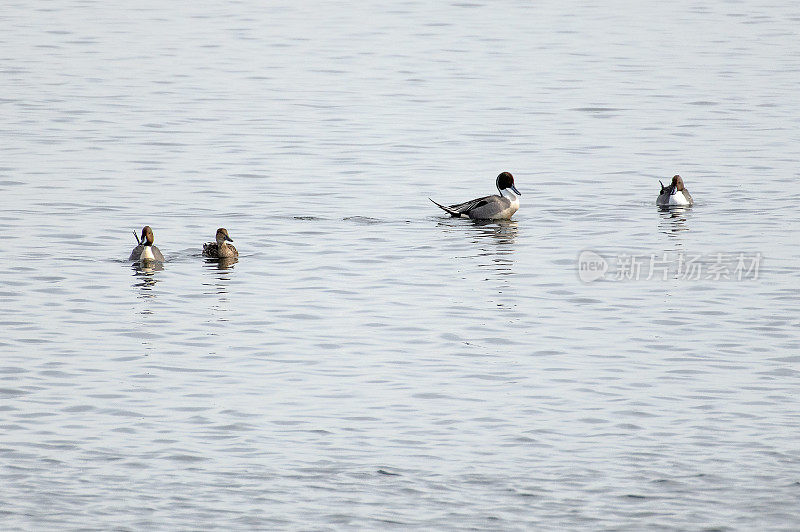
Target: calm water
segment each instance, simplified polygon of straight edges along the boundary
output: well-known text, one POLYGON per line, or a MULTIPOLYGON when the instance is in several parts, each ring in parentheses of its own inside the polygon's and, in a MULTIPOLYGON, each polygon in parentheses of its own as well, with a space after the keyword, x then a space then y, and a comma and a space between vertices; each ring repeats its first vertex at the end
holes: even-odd
POLYGON ((793 530, 800 519, 800 372, 800 285, 797 206, 800 153, 800 6, 778 2, 681 2, 641 7, 625 2, 594 4, 387 1, 366 6, 199 2, 136 2, 125 8, 85 0, 5 5, 0 16, 0 206, 3 241, 0 338, 0 527, 5 530, 366 529, 793 530), (652 275, 617 281, 625 257, 657 257, 670 270, 691 254, 710 272, 715 253, 761 256, 758 273, 739 281, 652 275), (426 197, 453 203, 491 192, 499 171, 514 172, 523 206, 510 223, 479 224, 443 217, 426 197), (659 182, 681 172, 697 204, 687 211, 659 213, 654 204, 659 182), (125 260, 145 223, 168 259, 162 271, 137 271, 125 260), (204 262, 198 252, 220 226, 227 227, 242 257, 230 268, 204 262), (590 249, 611 265, 604 279, 586 284, 578 278, 578 255, 590 249))

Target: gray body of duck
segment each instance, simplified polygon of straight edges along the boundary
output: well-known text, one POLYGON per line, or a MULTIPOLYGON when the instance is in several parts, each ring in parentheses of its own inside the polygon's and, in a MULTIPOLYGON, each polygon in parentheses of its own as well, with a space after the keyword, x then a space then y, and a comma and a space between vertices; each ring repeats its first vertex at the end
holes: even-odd
POLYGON ((164 258, 163 255, 157 247, 153 245, 154 239, 154 235, 150 226, 146 226, 142 229, 141 238, 138 237, 134 231, 134 235, 137 239, 138 244, 132 251, 129 258, 130 261, 138 261, 143 262, 147 261, 164 262, 164 258))
POLYGON ((693 204, 693 200, 685 186, 681 175, 674 175, 669 186, 665 186, 659 181, 661 185, 661 190, 656 202, 658 206, 689 206, 693 204))
POLYGON ((205 243, 203 246, 203 256, 214 258, 229 258, 238 257, 238 252, 235 247, 227 242, 233 242, 225 228, 219 228, 216 233, 216 242, 205 243))
POLYGON ((449 206, 444 206, 432 200, 431 201, 453 217, 466 217, 479 220, 508 220, 518 210, 520 193, 514 185, 514 178, 510 172, 502 172, 497 176, 496 185, 500 195, 492 195, 449 206))

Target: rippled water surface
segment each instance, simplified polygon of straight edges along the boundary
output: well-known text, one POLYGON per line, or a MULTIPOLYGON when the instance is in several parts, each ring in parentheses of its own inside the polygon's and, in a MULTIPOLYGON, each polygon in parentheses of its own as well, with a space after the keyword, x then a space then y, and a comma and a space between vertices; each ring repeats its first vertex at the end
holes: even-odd
POLYGON ((64 530, 417 528, 422 529, 795 530, 800 506, 799 438, 800 278, 798 267, 800 7, 778 2, 577 3, 387 2, 364 5, 240 2, 136 2, 122 7, 85 0, 6 5, 0 14, 0 177, 2 238, 0 384, 0 516, 3 530, 64 530), (523 205, 511 222, 482 224, 445 217, 427 198, 452 203, 491 193, 499 171, 513 172, 523 205), (144 224, 150 224, 167 261, 159 271, 137 269, 125 260, 144 224), (685 211, 661 212, 654 206, 658 182, 681 173, 696 202, 685 211), (207 263, 198 252, 219 226, 227 227, 242 256, 234 264, 207 263), (740 280, 708 276, 717 253, 760 259, 758 272, 740 280), (611 267, 601 280, 581 282, 577 256, 589 249, 611 267), (669 268, 666 281, 647 268, 625 280, 625 256, 669 268), (671 271, 691 255, 705 270, 698 280, 671 271))

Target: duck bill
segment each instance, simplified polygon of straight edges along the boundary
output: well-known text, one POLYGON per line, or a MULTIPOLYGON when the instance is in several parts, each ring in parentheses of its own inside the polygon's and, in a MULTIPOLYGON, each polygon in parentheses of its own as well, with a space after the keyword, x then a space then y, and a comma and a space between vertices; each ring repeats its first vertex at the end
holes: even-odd
POLYGON ((510 188, 512 189, 514 193, 520 196, 521 196, 521 194, 516 188, 513 184, 512 184, 510 188))

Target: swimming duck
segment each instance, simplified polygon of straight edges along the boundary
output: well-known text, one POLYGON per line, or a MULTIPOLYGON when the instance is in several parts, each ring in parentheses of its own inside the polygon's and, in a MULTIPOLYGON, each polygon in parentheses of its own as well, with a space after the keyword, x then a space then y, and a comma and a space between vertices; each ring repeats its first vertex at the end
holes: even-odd
POLYGON ((219 228, 216 233, 216 242, 205 243, 203 246, 203 250, 202 254, 207 257, 214 258, 227 258, 238 257, 238 252, 234 246, 226 243, 226 241, 233 242, 225 228, 219 228))
POLYGON ((150 226, 143 226, 140 239, 134 231, 134 236, 136 237, 138 244, 132 251, 128 260, 135 261, 145 262, 147 261, 164 262, 164 258, 163 255, 157 247, 153 245, 154 239, 154 235, 150 226))
POLYGON ((693 200, 685 186, 682 177, 678 175, 673 176, 670 186, 665 186, 659 181, 661 185, 661 190, 657 200, 657 206, 692 206, 693 200))
POLYGON ((453 217, 467 217, 480 220, 494 220, 509 219, 519 209, 519 198, 521 194, 514 185, 514 178, 510 172, 502 172, 497 176, 496 185, 500 195, 491 195, 447 207, 431 200, 435 204, 453 217))

